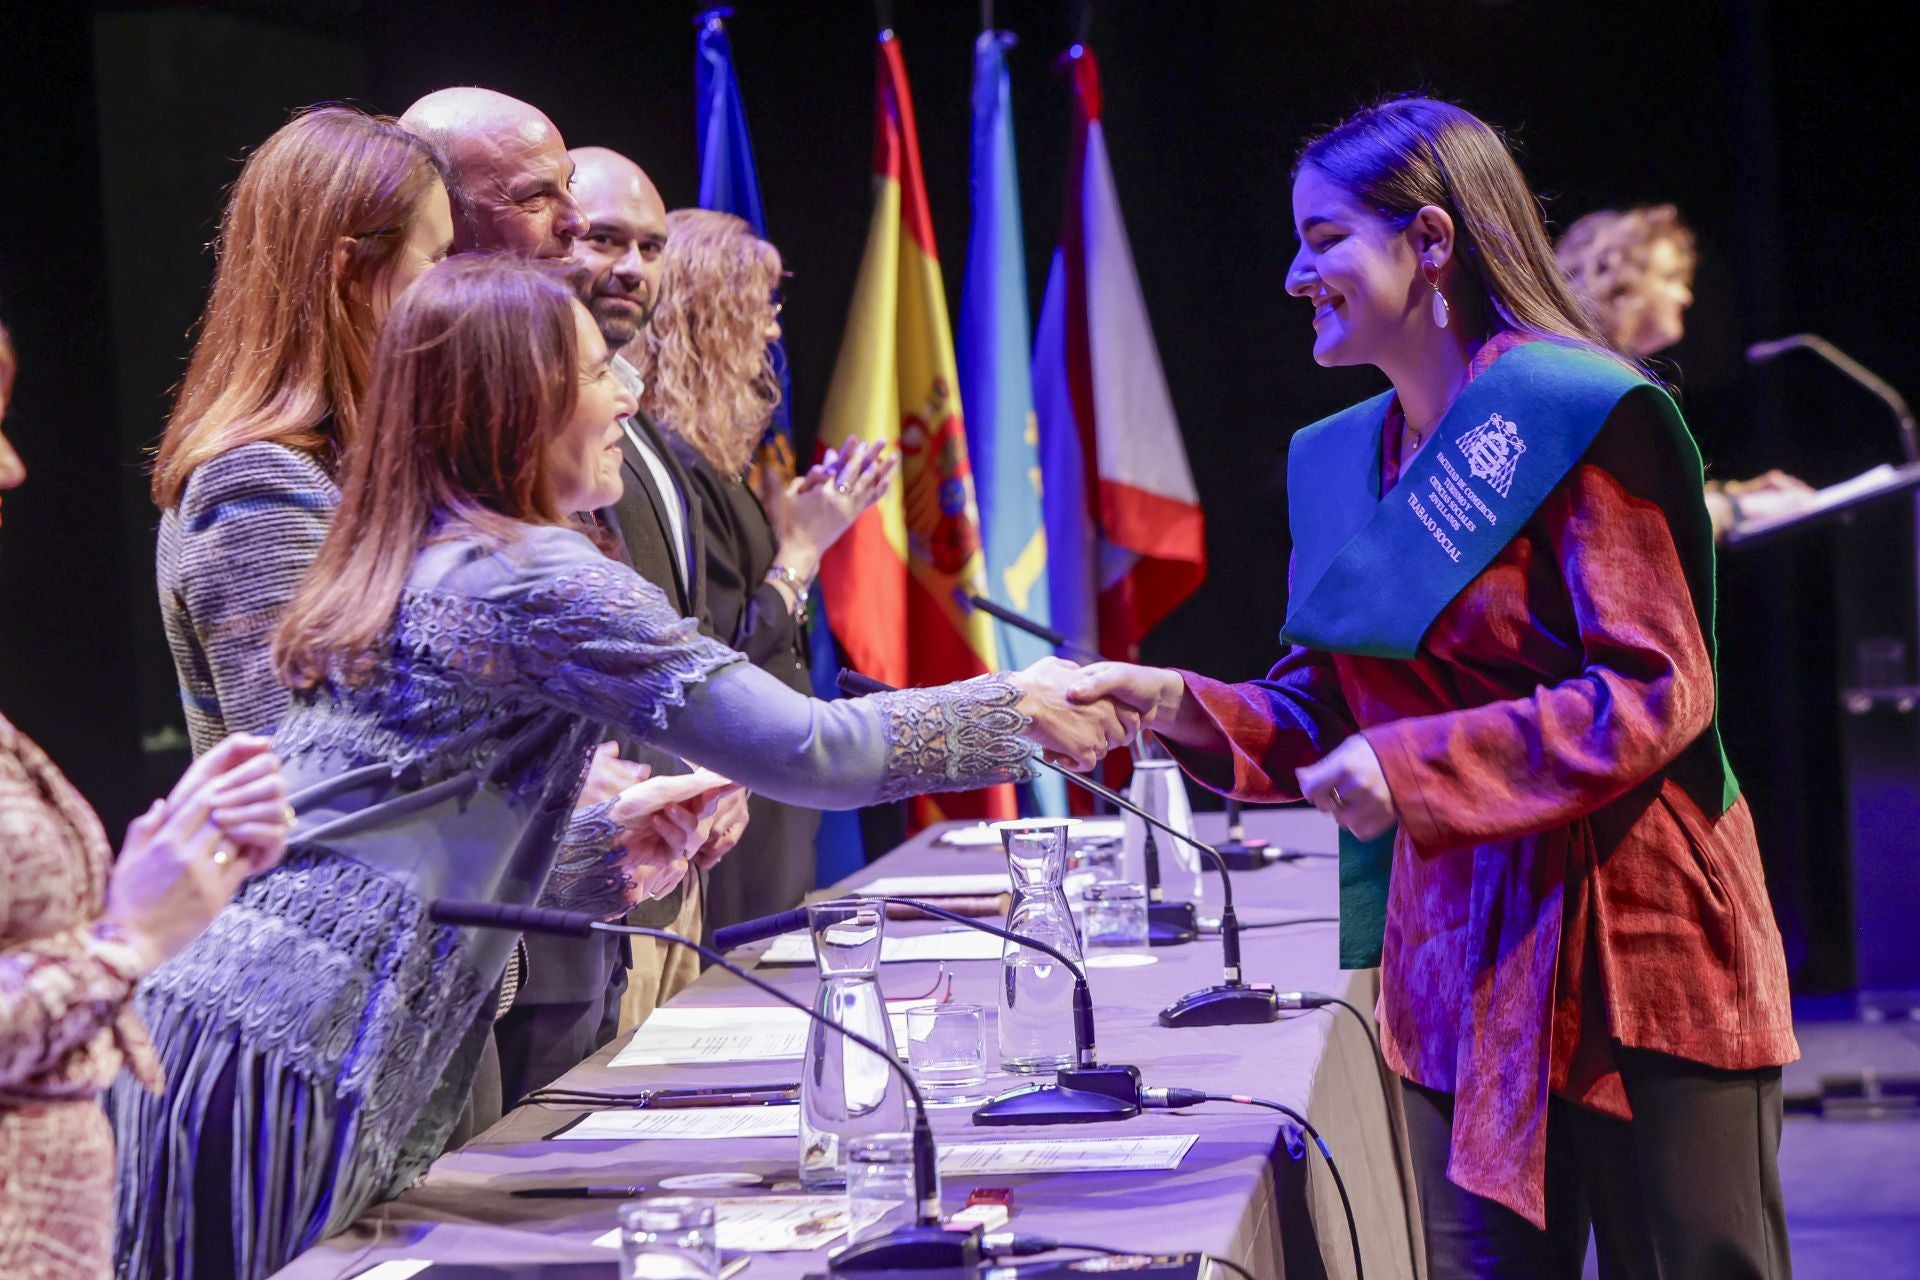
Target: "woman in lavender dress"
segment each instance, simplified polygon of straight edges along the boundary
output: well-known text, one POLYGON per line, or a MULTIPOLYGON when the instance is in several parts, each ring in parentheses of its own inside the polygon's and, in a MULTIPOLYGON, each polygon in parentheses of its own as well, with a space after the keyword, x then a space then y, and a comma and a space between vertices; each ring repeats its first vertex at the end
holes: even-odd
MULTIPOLYGON (((395 304, 374 355, 368 426, 345 452, 341 503, 315 565, 275 635, 275 665, 296 696, 275 738, 302 818, 284 866, 252 883, 196 944, 148 981, 141 1004, 177 1089, 170 1109, 125 1090, 117 1098, 122 1157, 121 1267, 124 1275, 263 1277, 404 1185, 441 1150, 487 1031, 484 1004, 507 959, 511 937, 432 925, 426 907, 438 896, 529 905, 543 890, 592 747, 610 729, 640 737, 784 802, 840 808, 1024 778, 1035 746, 1083 767, 1132 734, 1130 715, 1066 704, 1072 666, 1051 661, 1024 672, 828 705, 799 695, 675 614, 659 590, 611 558, 564 514, 608 505, 620 486, 619 418, 634 411, 590 315, 561 286, 521 263, 458 258, 434 268, 395 304), (194 1240, 213 1221, 230 1225, 231 1241, 194 1240)), ((569 873, 617 879, 589 864, 569 873)))

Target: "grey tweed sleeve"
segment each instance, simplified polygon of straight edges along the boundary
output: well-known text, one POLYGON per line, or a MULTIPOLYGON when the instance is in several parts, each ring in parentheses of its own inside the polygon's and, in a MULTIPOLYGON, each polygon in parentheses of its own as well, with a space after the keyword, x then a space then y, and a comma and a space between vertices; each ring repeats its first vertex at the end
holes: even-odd
POLYGON ((158 573, 163 618, 178 677, 193 750, 199 755, 229 732, 270 733, 287 709, 290 695, 272 674, 269 648, 274 628, 319 552, 339 497, 325 470, 310 457, 279 445, 258 443, 237 448, 203 465, 192 475, 178 508, 163 519, 158 573))

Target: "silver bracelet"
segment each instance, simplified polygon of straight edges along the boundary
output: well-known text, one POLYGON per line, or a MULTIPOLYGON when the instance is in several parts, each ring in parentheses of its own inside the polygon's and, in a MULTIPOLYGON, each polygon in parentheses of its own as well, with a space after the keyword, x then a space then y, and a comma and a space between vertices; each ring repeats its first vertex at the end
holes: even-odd
POLYGON ((775 562, 764 575, 764 581, 770 584, 785 583, 792 591, 795 599, 793 614, 804 622, 809 610, 811 582, 803 578, 787 566, 775 562))

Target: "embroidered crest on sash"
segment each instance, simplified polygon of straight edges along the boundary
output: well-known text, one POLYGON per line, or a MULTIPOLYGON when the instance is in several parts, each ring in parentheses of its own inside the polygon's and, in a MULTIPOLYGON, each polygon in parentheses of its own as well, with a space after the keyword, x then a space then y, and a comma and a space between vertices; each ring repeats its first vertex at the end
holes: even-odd
POLYGON ((1502 498, 1508 497, 1515 475, 1518 457, 1526 451, 1526 444, 1519 434, 1517 424, 1495 412, 1486 421, 1463 434, 1458 441, 1458 447, 1468 462, 1471 474, 1488 485, 1502 498))

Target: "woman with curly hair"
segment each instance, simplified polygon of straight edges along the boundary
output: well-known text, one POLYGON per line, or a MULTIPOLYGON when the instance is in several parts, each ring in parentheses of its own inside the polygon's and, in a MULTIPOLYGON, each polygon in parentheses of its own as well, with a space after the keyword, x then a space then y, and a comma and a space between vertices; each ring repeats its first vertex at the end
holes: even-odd
MULTIPOLYGON (((808 692, 805 628, 807 598, 822 555, 887 488, 897 459, 882 444, 854 446, 770 494, 770 507, 760 502, 747 472, 781 394, 768 347, 780 335, 776 295, 783 273, 778 251, 734 215, 691 208, 670 214, 658 301, 649 326, 628 351, 646 382, 641 405, 664 427, 703 503, 708 607, 718 635, 796 692, 808 692)), ((788 909, 814 886, 813 844, 818 814, 755 795, 743 841, 713 869, 707 888, 707 928, 788 909)))
MULTIPOLYGON (((1696 237, 1671 203, 1592 212, 1570 226, 1555 246, 1556 256, 1612 348, 1638 361, 1676 345, 1683 338, 1685 313, 1693 304, 1692 284, 1697 260, 1696 237)), ((1813 490, 1799 479, 1777 469, 1747 481, 1708 481, 1705 494, 1717 541, 1742 521, 1765 519, 1797 510, 1813 496, 1813 490)))

